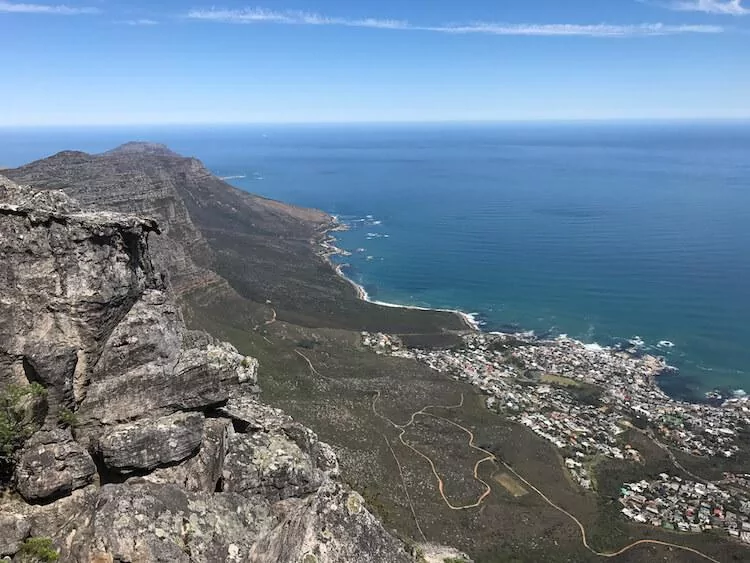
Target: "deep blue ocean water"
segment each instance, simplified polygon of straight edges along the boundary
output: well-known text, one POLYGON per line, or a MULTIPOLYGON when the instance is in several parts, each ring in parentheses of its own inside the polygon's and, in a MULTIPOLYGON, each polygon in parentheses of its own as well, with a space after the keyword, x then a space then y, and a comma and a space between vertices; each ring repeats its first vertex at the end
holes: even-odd
POLYGON ((695 397, 715 387, 750 390, 750 122, 738 123, 681 123, 341 126, 264 126, 243 127, 38 129, 0 130, 0 165, 13 166, 68 148, 99 152, 131 139, 165 142, 176 151, 198 157, 217 174, 243 189, 292 203, 325 209, 352 225, 351 231, 339 234, 339 245, 350 251, 348 274, 367 289, 373 299, 411 305, 453 308, 478 313, 488 330, 531 329, 539 333, 564 333, 586 341, 607 344, 639 336, 645 348, 665 355, 681 374, 660 379, 663 388, 677 397, 695 397))

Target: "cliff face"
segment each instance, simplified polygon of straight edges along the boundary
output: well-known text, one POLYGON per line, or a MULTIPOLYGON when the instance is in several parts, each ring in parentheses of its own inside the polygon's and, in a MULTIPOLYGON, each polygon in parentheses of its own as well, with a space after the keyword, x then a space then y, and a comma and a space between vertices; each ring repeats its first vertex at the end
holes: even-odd
POLYGON ((18 187, 0 176, 0 393, 33 388, 27 399, 12 407, 31 435, 11 455, 15 467, 10 485, 18 494, 0 500, 0 556, 16 554, 29 536, 51 537, 63 561, 131 562, 174 561, 333 562, 356 561, 409 561, 404 550, 363 506, 362 497, 337 482, 338 463, 331 448, 282 412, 259 403, 257 396, 256 361, 204 333, 187 330, 168 284, 151 262, 150 245, 161 238, 155 221, 115 213, 84 211, 64 193, 18 187))
POLYGON ((33 185, 36 189, 50 189, 63 190, 85 207, 123 212, 156 219, 165 235, 151 242, 155 261, 164 273, 168 271, 173 288, 179 294, 195 288, 221 283, 220 278, 209 269, 211 259, 208 244, 194 224, 176 188, 176 177, 186 174, 184 169, 175 170, 174 166, 185 160, 160 145, 126 145, 120 150, 102 155, 90 155, 82 152, 66 151, 8 173, 17 182, 33 185))

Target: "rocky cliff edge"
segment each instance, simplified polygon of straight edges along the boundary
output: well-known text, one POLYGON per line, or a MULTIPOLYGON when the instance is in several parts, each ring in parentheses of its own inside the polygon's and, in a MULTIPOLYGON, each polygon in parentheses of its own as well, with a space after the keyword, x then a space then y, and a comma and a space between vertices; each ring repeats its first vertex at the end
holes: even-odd
POLYGON ((56 191, 37 192, 0 177, 0 401, 1 460, 6 491, 0 503, 0 556, 23 562, 48 539, 61 561, 104 562, 280 562, 411 561, 400 542, 391 537, 365 507, 361 496, 337 482, 338 465, 335 453, 312 432, 279 411, 264 405, 257 398, 257 360, 240 355, 233 346, 186 328, 166 280, 151 264, 148 238, 159 234, 156 222, 115 213, 82 211, 75 201, 56 191))

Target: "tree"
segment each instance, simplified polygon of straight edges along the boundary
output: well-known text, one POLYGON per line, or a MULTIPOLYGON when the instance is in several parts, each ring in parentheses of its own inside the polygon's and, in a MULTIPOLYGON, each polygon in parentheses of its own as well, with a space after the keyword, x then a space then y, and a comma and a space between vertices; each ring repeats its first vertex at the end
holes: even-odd
POLYGON ((46 390, 37 382, 27 386, 15 385, 9 385, 0 391, 0 482, 5 481, 12 471, 16 453, 30 436, 39 429, 39 425, 34 414, 35 408, 46 396, 46 390))

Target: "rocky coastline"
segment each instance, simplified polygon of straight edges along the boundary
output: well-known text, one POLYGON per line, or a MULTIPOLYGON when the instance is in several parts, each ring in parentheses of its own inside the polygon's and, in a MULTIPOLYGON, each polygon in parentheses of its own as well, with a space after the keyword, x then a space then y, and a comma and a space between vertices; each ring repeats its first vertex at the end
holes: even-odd
POLYGON ((429 311, 441 313, 447 313, 457 316, 467 331, 480 331, 480 324, 475 315, 455 309, 432 308, 391 303, 372 299, 364 287, 347 276, 344 270, 348 264, 340 264, 333 261, 333 256, 348 256, 352 254, 336 245, 337 240, 332 233, 345 231, 349 228, 346 224, 342 223, 335 217, 331 215, 331 223, 323 232, 321 238, 317 243, 320 249, 319 254, 334 271, 340 277, 353 287, 358 298, 362 301, 383 307, 419 311, 429 311))

